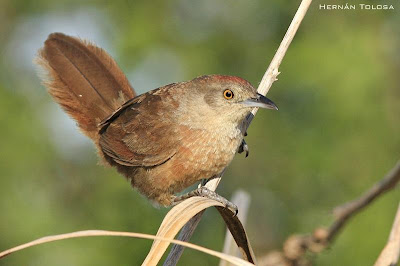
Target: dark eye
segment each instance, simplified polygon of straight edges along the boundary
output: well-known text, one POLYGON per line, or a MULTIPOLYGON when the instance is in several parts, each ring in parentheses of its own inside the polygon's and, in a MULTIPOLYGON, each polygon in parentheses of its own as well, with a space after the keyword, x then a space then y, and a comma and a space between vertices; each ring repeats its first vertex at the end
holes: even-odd
POLYGON ((234 96, 233 92, 229 89, 225 89, 227 90, 224 90, 223 94, 224 98, 229 100, 233 98, 234 96))

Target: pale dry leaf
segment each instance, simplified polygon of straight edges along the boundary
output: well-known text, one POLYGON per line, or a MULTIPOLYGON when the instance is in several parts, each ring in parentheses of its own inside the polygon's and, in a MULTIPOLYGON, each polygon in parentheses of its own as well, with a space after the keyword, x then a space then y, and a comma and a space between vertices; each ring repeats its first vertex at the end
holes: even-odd
MULTIPOLYGON (((233 234, 235 239, 244 240, 240 249, 244 251, 246 259, 252 262, 254 257, 250 247, 249 247, 246 234, 240 222, 237 217, 233 217, 233 213, 229 210, 223 207, 222 203, 203 197, 191 197, 171 209, 165 217, 157 233, 157 236, 162 238, 173 239, 185 224, 194 216, 205 209, 213 206, 217 207, 223 217, 225 222, 227 221, 228 228, 234 228, 233 234)), ((169 246, 169 242, 159 240, 155 240, 147 256, 142 265, 157 265, 158 263, 169 246)))

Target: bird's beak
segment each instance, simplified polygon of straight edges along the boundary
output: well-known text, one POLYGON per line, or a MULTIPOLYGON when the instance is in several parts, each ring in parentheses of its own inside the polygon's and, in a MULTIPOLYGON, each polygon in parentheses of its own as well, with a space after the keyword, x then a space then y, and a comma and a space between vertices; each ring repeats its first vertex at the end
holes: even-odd
POLYGON ((278 107, 269 99, 262 95, 258 93, 257 94, 255 98, 251 98, 241 102, 243 104, 246 106, 251 107, 256 107, 269 109, 273 109, 278 110, 278 107))

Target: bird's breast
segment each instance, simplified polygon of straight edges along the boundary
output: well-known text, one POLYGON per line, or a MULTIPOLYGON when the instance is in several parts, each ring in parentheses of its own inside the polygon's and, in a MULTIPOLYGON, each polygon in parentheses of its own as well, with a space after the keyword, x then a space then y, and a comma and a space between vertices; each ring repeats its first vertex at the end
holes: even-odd
POLYGON ((175 168, 180 174, 180 178, 182 187, 188 186, 203 178, 210 178, 222 172, 225 167, 227 167, 232 160, 237 151, 238 147, 242 140, 243 136, 242 132, 237 128, 230 128, 218 127, 211 129, 196 129, 185 126, 181 126, 179 131, 181 135, 181 144, 171 163, 173 163, 175 168))

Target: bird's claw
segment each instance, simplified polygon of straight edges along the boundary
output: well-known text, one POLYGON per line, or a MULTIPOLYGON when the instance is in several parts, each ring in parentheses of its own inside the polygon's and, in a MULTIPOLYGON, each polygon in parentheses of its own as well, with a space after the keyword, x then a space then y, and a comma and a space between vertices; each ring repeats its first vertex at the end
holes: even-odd
POLYGON ((249 154, 249 148, 247 144, 243 138, 242 142, 239 147, 238 152, 240 155, 242 152, 246 152, 245 157, 247 158, 249 154))
POLYGON ((173 206, 188 198, 195 196, 199 196, 214 200, 220 202, 224 207, 225 208, 229 209, 234 215, 232 216, 234 217, 238 214, 238 210, 237 206, 225 198, 221 196, 214 191, 211 190, 206 187, 202 186, 192 191, 180 196, 177 196, 174 200, 173 206))

